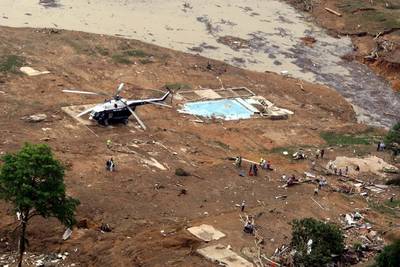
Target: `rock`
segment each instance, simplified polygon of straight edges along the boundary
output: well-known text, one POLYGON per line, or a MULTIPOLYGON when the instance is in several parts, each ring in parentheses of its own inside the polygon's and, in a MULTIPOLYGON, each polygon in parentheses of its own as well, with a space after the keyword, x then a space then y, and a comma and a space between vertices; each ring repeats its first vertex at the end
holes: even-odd
POLYGON ((35 115, 25 116, 20 119, 27 121, 25 122, 30 122, 35 123, 43 121, 47 118, 47 115, 45 114, 33 114, 35 115))

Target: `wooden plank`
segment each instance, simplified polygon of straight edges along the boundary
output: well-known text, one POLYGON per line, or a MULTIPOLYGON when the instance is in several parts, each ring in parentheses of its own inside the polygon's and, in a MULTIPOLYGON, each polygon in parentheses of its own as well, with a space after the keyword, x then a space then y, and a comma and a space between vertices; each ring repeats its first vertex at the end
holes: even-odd
POLYGON ((338 12, 327 7, 325 7, 325 10, 337 16, 341 17, 342 15, 342 14, 338 12))

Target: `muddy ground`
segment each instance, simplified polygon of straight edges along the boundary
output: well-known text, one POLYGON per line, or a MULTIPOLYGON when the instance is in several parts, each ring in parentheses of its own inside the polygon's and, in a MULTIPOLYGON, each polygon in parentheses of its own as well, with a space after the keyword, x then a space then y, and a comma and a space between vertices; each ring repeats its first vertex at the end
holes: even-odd
POLYGON ((375 72, 389 80, 393 89, 399 91, 400 85, 400 1, 396 0, 387 1, 337 0, 309 1, 307 0, 286 0, 291 4, 299 9, 310 13, 317 23, 319 25, 331 31, 331 35, 348 35, 351 37, 356 50, 354 54, 349 55, 349 59, 355 59, 370 66, 375 72), (341 16, 330 13, 325 10, 326 7, 338 12, 341 16))
MULTIPOLYGON (((368 67, 355 60, 348 60, 356 57, 363 62, 365 54, 353 55, 353 43, 346 33, 353 33, 354 29, 350 27, 341 35, 329 35, 326 30, 315 24, 309 14, 299 11, 279 0, 218 1, 172 0, 168 1, 152 0, 135 1, 131 0, 103 0, 82 2, 77 0, 16 2, 12 0, 2 0, 0 4, 0 25, 14 27, 23 27, 42 28, 47 27, 110 35, 133 39, 184 52, 195 54, 221 61, 237 67, 260 72, 271 71, 279 74, 283 71, 292 77, 314 83, 320 83, 337 90, 354 106, 358 121, 373 126, 390 128, 400 118, 394 110, 400 108, 400 96, 393 92, 392 87, 396 87, 377 75, 368 67), (317 41, 311 46, 303 44, 304 38, 313 38, 317 41)), ((370 25, 371 31, 387 24, 396 26, 396 20, 391 18, 397 10, 383 8, 389 12, 368 17, 367 23, 361 23, 363 28, 370 25), (390 24, 380 22, 381 16, 388 16, 390 24)), ((313 15, 321 18, 322 22, 333 21, 327 12, 316 8, 313 15)), ((350 13, 356 5, 364 5, 365 1, 359 0, 355 6, 351 1, 337 1, 337 3, 346 2, 344 8, 350 13)), ((349 26, 358 25, 358 20, 350 20, 349 26)), ((347 18, 359 17, 364 11, 354 15, 350 14, 347 18)), ((292 0, 300 3, 317 2, 313 1, 292 0)), ((375 3, 382 9, 383 0, 375 3)), ((370 48, 363 53, 370 54, 370 48)), ((324 1, 318 6, 323 8, 324 1)), ((386 57, 379 52, 381 58, 386 57)))
MULTIPOLYGON (((215 266, 195 253, 195 249, 208 245, 189 234, 184 228, 203 223, 211 224, 228 236, 220 241, 249 260, 254 260, 242 254, 243 248, 254 247, 254 237, 243 233, 239 210, 235 205, 245 199, 247 203, 245 213, 257 215, 256 222, 265 240, 262 251, 270 256, 279 245, 290 243, 290 221, 296 218, 311 217, 338 222, 341 214, 370 207, 364 197, 335 192, 327 187, 315 198, 325 209, 321 208, 312 201, 314 184, 304 184, 284 189, 280 176, 292 174, 299 176, 310 169, 310 161, 292 161, 280 152, 301 147, 312 149, 327 147, 320 133, 328 131, 354 134, 369 131, 378 136, 384 133, 356 123, 353 109, 337 92, 322 85, 316 85, 271 73, 258 73, 235 68, 224 63, 135 41, 84 33, 44 29, 16 29, 0 27, 0 54, 2 58, 17 55, 24 64, 40 70, 49 70, 51 74, 33 77, 11 72, 0 73, 0 104, 2 117, 0 121, 0 153, 16 151, 24 142, 47 143, 52 147, 56 156, 67 166, 65 181, 70 195, 82 201, 77 211, 77 220, 82 222, 81 228, 76 228, 68 241, 62 241, 61 237, 65 229, 54 220, 33 219, 28 228, 29 251, 37 254, 70 253, 62 264, 80 266, 215 266), (220 88, 219 76, 225 86, 244 86, 282 107, 295 112, 288 120, 255 119, 231 122, 214 120, 197 123, 196 118, 177 113, 174 100, 172 109, 155 106, 143 106, 137 111, 148 127, 147 131, 140 130, 132 120, 128 126, 118 125, 111 127, 92 126, 88 129, 61 111, 62 106, 102 102, 104 98, 64 94, 60 90, 74 88, 82 90, 101 91, 112 94, 120 81, 128 84, 124 96, 130 98, 158 96, 162 93, 151 89, 187 87, 196 88, 203 87, 220 88), (275 171, 262 171, 258 177, 239 177, 239 172, 228 158, 239 155, 257 161, 262 157, 271 160, 275 171), (168 168, 164 171, 145 163, 132 154, 115 152, 123 148, 129 148, 145 159, 153 158, 168 168), (37 113, 46 113, 47 120, 37 123, 30 123, 20 118, 37 113), (108 157, 114 157, 118 170, 113 173, 105 172, 104 165, 108 157), (194 175, 185 177, 175 176, 175 168, 183 168, 194 175), (112 232, 102 232, 98 229, 103 222, 111 226, 112 232), (112 150, 106 147, 107 138, 113 141, 112 150), (286 200, 274 198, 283 194, 288 195, 286 200), (207 70, 208 61, 213 67, 207 70)), ((16 236, 12 232, 17 222, 11 206, 0 201, 0 253, 10 253, 16 250, 16 236)), ((369 208, 366 215, 373 226, 388 241, 398 230, 398 215, 385 213, 369 208)), ((337 147, 327 150, 325 159, 316 162, 319 169, 337 155, 346 155, 376 153, 374 145, 362 146, 337 147)), ((399 189, 393 188, 376 197, 375 201, 384 201, 393 193, 399 196, 399 189)), ((378 152, 379 156, 390 161, 389 154, 378 152)), ((328 177, 329 184, 337 183, 337 177, 328 177)), ((367 174, 359 179, 370 179, 367 174)))

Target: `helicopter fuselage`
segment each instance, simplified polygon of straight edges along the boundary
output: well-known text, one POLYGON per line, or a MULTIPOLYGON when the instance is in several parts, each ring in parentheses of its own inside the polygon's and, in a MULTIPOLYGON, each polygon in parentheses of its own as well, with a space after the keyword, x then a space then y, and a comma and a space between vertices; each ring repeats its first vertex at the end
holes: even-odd
MULTIPOLYGON (((121 98, 117 99, 107 100, 102 104, 97 105, 90 113, 90 119, 97 121, 100 125, 105 125, 117 123, 127 123, 129 118, 132 114, 131 113, 124 102, 127 103, 127 100, 121 98)), ((137 105, 131 105, 130 107, 133 112, 137 105)))

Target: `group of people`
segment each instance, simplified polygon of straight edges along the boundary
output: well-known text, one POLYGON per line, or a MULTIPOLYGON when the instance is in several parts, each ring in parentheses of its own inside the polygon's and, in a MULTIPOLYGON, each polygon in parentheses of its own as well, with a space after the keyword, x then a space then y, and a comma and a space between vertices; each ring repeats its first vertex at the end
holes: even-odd
POLYGON ((384 143, 385 142, 380 141, 377 145, 377 151, 384 151, 384 150, 386 146, 384 143))
MULTIPOLYGON (((258 172, 260 166, 261 169, 268 170, 273 170, 272 166, 270 161, 264 160, 266 159, 261 158, 259 164, 251 163, 249 168, 248 175, 251 176, 258 176, 258 172)), ((242 164, 242 158, 241 156, 237 156, 235 159, 235 164, 237 168, 241 168, 242 164)), ((244 174, 241 170, 240 175, 243 176, 244 176, 244 174)))
MULTIPOLYGON (((337 168, 337 167, 331 160, 328 164, 328 169, 331 170, 334 175, 343 176, 348 176, 349 172, 349 167, 347 166, 346 165, 344 169, 340 168, 337 168)), ((357 164, 354 168, 355 171, 360 171, 360 168, 357 164)))

